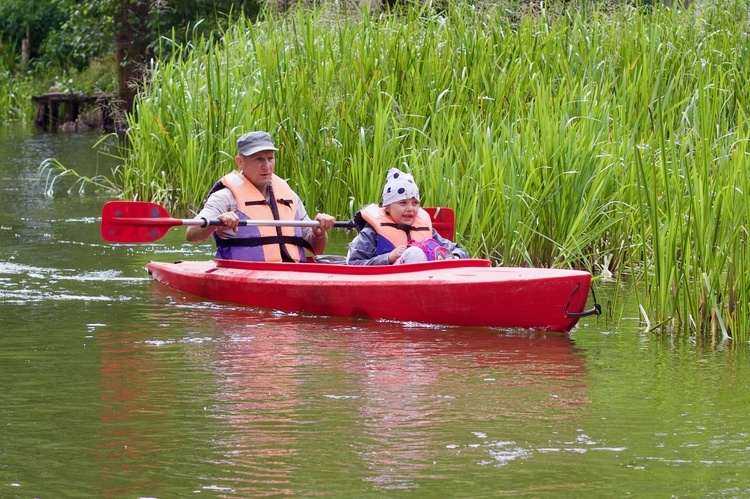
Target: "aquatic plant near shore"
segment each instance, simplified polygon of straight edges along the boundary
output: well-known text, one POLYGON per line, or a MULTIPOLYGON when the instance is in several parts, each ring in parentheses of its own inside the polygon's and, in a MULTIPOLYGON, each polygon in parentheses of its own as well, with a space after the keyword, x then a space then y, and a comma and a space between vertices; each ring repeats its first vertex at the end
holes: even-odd
POLYGON ((76 170, 67 167, 54 158, 48 158, 41 163, 39 169, 39 179, 44 182, 45 187, 44 192, 46 197, 52 197, 56 191, 65 184, 63 188, 69 193, 77 192, 81 195, 85 193, 87 187, 111 193, 116 193, 120 191, 119 186, 113 182, 109 176, 100 174, 90 177, 79 174, 76 170), (71 179, 71 182, 64 182, 71 179))

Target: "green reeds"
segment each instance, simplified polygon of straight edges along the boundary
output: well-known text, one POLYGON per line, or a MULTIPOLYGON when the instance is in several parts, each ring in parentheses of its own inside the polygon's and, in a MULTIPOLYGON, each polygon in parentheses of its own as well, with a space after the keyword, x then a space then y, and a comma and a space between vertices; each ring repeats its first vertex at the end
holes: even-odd
POLYGON ((34 106, 31 100, 33 93, 32 85, 29 79, 19 75, 10 70, 4 69, 0 60, 0 122, 24 121, 34 116, 34 106))
POLYGON ((24 121, 34 118, 34 105, 30 98, 34 93, 34 82, 29 71, 21 66, 21 55, 8 47, 14 46, 0 39, 0 122, 7 122, 24 121))
POLYGON ((456 208, 458 238, 474 255, 488 257, 503 265, 578 267, 631 279, 643 293, 638 297, 653 331, 674 330, 744 339, 750 337, 750 274, 747 144, 750 103, 747 92, 749 57, 747 14, 743 2, 702 1, 689 11, 632 8, 571 10, 557 16, 526 17, 514 24, 500 12, 455 3, 438 16, 411 6, 398 14, 349 16, 320 9, 268 16, 254 26, 243 21, 228 29, 219 44, 198 40, 180 50, 174 60, 153 66, 128 132, 128 157, 119 172, 125 197, 155 200, 188 210, 199 208, 212 182, 234 167, 235 140, 245 130, 264 129, 272 133, 280 146, 276 173, 290 180, 310 211, 321 210, 346 218, 362 206, 379 199, 385 173, 392 165, 412 171, 420 185, 424 204, 456 208))

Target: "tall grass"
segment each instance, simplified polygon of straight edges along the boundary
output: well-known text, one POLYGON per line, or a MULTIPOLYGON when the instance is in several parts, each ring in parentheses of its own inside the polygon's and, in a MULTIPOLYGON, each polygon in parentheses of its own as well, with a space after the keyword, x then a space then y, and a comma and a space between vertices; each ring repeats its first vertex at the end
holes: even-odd
POLYGON ((34 106, 30 99, 33 94, 32 83, 27 76, 19 72, 20 56, 6 48, 6 44, 0 39, 0 122, 15 121, 23 121, 33 116, 34 106))
POLYGON ((125 197, 156 200, 187 211, 199 208, 211 183, 232 168, 236 137, 248 129, 268 129, 281 145, 276 172, 289 179, 310 210, 326 211, 345 219, 364 204, 378 200, 385 172, 393 165, 413 171, 420 185, 424 204, 456 208, 458 240, 474 253, 505 265, 580 267, 645 283, 641 304, 651 329, 689 331, 702 336, 748 338, 750 308, 748 174, 748 13, 745 1, 703 1, 688 11, 657 9, 572 10, 556 16, 526 17, 516 24, 501 11, 456 4, 437 16, 413 7, 397 15, 362 14, 359 18, 320 9, 268 16, 255 26, 242 21, 228 29, 218 45, 197 40, 171 62, 154 65, 130 125, 128 157, 119 171, 125 197))

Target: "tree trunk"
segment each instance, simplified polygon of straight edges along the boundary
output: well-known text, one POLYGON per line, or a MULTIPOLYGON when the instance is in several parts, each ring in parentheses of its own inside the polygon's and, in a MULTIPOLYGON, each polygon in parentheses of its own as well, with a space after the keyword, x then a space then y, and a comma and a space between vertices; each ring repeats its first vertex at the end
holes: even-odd
POLYGON ((151 56, 149 47, 150 43, 150 31, 148 26, 150 6, 150 0, 118 0, 114 18, 116 34, 115 41, 117 59, 119 64, 118 74, 119 96, 124 110, 128 112, 132 111, 135 98, 141 85, 147 63, 151 56))
POLYGON ((27 25, 26 34, 26 38, 22 40, 21 51, 21 69, 26 71, 30 58, 30 29, 27 25))

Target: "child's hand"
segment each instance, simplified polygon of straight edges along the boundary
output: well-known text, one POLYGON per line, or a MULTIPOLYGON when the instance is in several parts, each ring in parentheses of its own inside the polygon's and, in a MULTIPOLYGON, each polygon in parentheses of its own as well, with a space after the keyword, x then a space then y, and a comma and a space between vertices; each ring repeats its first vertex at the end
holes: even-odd
POLYGON ((388 260, 389 264, 393 264, 404 252, 406 250, 407 246, 403 245, 395 248, 389 253, 388 260))

